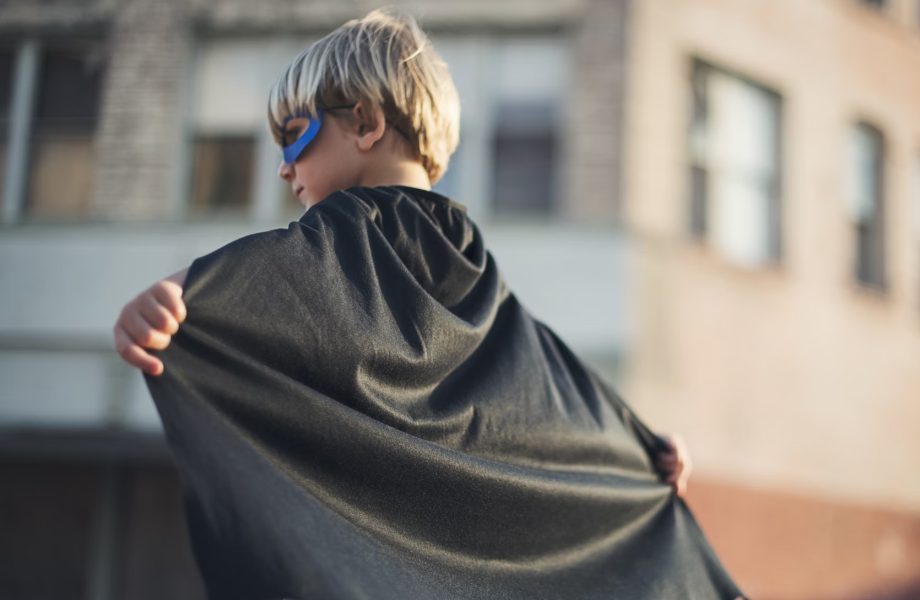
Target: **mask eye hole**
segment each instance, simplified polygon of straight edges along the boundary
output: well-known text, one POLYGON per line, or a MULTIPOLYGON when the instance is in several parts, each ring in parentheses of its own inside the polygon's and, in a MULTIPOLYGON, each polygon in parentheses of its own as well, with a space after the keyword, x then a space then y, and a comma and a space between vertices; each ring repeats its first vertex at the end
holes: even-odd
POLYGON ((309 127, 312 121, 311 119, 304 117, 288 117, 283 124, 280 139, 282 147, 287 147, 295 143, 298 139, 309 127))
POLYGON ((283 146, 289 146, 295 142, 306 129, 306 125, 287 125, 282 133, 281 140, 283 146))

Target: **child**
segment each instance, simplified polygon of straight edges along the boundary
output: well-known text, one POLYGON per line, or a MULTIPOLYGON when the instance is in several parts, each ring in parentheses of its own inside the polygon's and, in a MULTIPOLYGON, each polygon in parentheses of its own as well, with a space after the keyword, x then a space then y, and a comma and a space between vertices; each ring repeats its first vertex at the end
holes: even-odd
POLYGON ((459 135, 459 100, 447 68, 412 17, 377 11, 348 22, 297 56, 269 93, 268 124, 284 156, 278 172, 308 211, 287 229, 243 237, 146 289, 123 308, 113 330, 120 357, 145 373, 183 480, 193 546, 212 597, 511 597, 628 592, 628 598, 677 597, 688 590, 734 598, 737 592, 681 503, 668 502, 667 518, 642 537, 635 536, 662 507, 652 482, 658 474, 683 498, 691 465, 680 436, 652 436, 614 391, 579 361, 547 326, 531 317, 506 287, 463 206, 430 190, 446 169, 459 135), (285 538, 285 527, 301 528, 285 538))

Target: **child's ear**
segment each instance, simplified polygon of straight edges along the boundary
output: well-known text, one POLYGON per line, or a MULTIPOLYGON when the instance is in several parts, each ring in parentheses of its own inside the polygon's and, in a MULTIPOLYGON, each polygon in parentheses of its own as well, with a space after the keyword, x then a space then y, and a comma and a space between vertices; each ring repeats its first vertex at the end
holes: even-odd
POLYGON ((359 101, 354 108, 354 114, 356 119, 355 130, 357 137, 358 148, 363 151, 369 151, 383 136, 387 127, 383 112, 381 107, 374 105, 366 105, 363 101, 359 101))

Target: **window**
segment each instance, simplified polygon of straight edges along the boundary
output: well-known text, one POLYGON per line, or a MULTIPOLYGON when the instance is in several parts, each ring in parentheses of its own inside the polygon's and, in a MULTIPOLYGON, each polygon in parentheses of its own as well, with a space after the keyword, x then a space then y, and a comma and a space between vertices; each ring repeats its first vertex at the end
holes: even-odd
POLYGON ((494 208, 497 213, 537 213, 550 214, 556 210, 557 196, 556 175, 555 171, 557 147, 554 106, 548 103, 533 102, 529 103, 520 102, 501 105, 496 108, 497 121, 494 133, 494 185, 493 190, 494 208))
POLYGON ((753 268, 777 261, 781 258, 780 161, 780 96, 768 89, 699 61, 694 61, 691 80, 692 101, 688 143, 689 158, 687 228, 692 237, 708 240, 728 261, 741 266, 753 268))
POLYGON ((851 129, 849 142, 847 200, 849 215, 855 230, 855 261, 854 274, 857 282, 880 289, 885 288, 884 261, 884 248, 885 242, 883 189, 884 141, 880 130, 866 123, 858 123, 851 129))
POLYGON ((101 56, 88 44, 46 48, 43 53, 38 75, 30 145, 30 169, 26 207, 29 216, 43 218, 78 217, 88 213, 93 190, 94 150, 94 138, 99 108, 102 67, 101 56))
POLYGON ((491 103, 493 171, 492 180, 492 208, 497 215, 550 215, 558 211, 559 193, 557 183, 559 115, 565 89, 566 57, 563 46, 554 38, 523 37, 499 41, 496 48, 494 74, 494 96, 491 103))
POLYGON ((253 41, 222 40, 205 42, 199 47, 193 77, 193 86, 196 90, 191 127, 191 150, 192 166, 188 212, 190 216, 212 216, 219 213, 244 216, 252 210, 255 192, 253 185, 256 166, 258 131, 264 127, 265 101, 269 85, 259 73, 263 66, 264 45, 253 41))
POLYGON ((0 184, 3 191, 4 221, 25 218, 40 220, 78 219, 88 215, 94 187, 95 151, 94 147, 105 62, 104 47, 95 39, 71 38, 49 42, 30 41, 0 50, 0 184))
POLYGON ((269 38, 227 38, 199 40, 191 76, 192 102, 188 136, 190 163, 188 213, 191 217, 211 218, 222 215, 235 219, 243 218, 266 223, 279 223, 302 216, 304 208, 277 175, 281 154, 268 129, 266 119, 266 104, 269 90, 286 66, 310 40, 301 36, 277 37, 269 38))
POLYGON ((3 48, 0 51, 0 194, 4 194, 6 175, 7 151, 12 95, 14 54, 11 49, 3 48))
POLYGON ((462 109, 461 144, 453 156, 444 180, 435 187, 468 207, 471 215, 477 220, 514 219, 523 216, 541 220, 559 214, 561 206, 559 188, 561 120, 570 71, 568 47, 559 35, 517 35, 494 36, 484 35, 443 35, 434 40, 435 47, 447 62, 461 98, 462 109))
POLYGON ((251 198, 255 136, 239 135, 203 135, 194 141, 193 158, 193 178, 189 212, 193 215, 203 215, 215 212, 244 212, 248 207, 251 198))

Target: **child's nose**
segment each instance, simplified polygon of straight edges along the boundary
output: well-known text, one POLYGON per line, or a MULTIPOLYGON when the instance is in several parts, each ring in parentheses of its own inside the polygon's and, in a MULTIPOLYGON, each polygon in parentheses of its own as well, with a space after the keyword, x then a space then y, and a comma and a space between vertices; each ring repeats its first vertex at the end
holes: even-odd
POLYGON ((293 170, 292 166, 282 161, 279 166, 278 173, 279 177, 286 181, 290 181, 293 176, 293 170))

